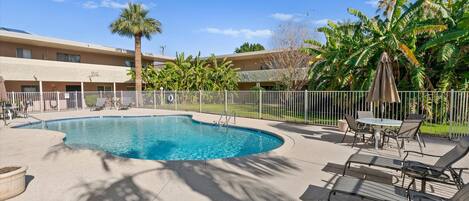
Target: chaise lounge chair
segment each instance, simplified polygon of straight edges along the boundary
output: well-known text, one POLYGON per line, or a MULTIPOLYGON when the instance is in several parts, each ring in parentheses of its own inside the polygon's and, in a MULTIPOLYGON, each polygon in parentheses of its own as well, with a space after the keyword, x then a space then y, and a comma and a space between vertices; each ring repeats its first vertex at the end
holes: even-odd
MULTIPOLYGON (((375 166, 400 171, 404 171, 412 173, 413 178, 422 180, 422 187, 424 190, 424 185, 426 181, 431 181, 450 184, 454 184, 460 189, 464 184, 461 175, 463 170, 467 170, 469 168, 455 168, 451 166, 468 154, 469 150, 469 136, 462 138, 456 146, 448 152, 442 156, 433 155, 411 151, 405 151, 406 154, 403 160, 398 159, 394 159, 372 155, 360 154, 352 154, 344 165, 343 175, 345 175, 346 171, 352 163, 357 164, 361 164, 371 166, 375 166), (422 154, 424 155, 434 157, 439 157, 435 164, 432 165, 421 163, 417 161, 412 161, 406 160, 406 159, 410 153, 422 154)), ((403 184, 405 179, 403 178, 403 184)))
POLYGON ((104 109, 105 107, 106 102, 106 98, 97 98, 97 100, 95 106, 91 108, 91 111, 99 111, 104 109))
POLYGON ((132 105, 132 103, 131 98, 127 97, 123 97, 122 100, 122 104, 120 105, 118 110, 128 110, 132 105))
POLYGON ((355 196, 372 200, 385 201, 453 201, 465 201, 469 200, 469 184, 464 185, 452 198, 448 199, 442 198, 437 196, 411 190, 407 190, 403 188, 395 186, 371 181, 367 181, 360 179, 347 176, 342 176, 337 179, 332 189, 329 194, 328 200, 331 200, 332 195, 339 193, 355 196))

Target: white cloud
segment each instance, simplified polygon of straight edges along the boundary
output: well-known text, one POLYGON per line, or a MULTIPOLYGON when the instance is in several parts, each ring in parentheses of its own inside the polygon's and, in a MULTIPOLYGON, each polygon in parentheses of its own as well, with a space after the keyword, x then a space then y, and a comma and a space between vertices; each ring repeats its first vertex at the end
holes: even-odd
POLYGON ((287 21, 292 20, 295 16, 294 14, 280 13, 275 13, 271 15, 272 18, 282 21, 287 21))
POLYGON ((260 37, 270 37, 273 33, 271 30, 267 29, 252 30, 250 29, 230 29, 232 28, 226 29, 222 29, 210 27, 202 30, 202 31, 213 34, 219 34, 234 37, 243 37, 247 38, 260 37))
MULTIPOLYGON (((120 9, 125 8, 129 5, 127 4, 129 3, 125 2, 120 3, 119 1, 111 0, 107 0, 95 1, 89 0, 82 4, 83 7, 88 9, 103 8, 120 9)), ((141 5, 145 8, 155 7, 154 6, 156 5, 153 3, 148 6, 144 4, 141 5)))
POLYGON ((93 9, 98 7, 98 4, 95 2, 91 1, 87 1, 81 5, 85 8, 89 9, 93 9))
POLYGON ((325 18, 326 19, 321 19, 313 21, 313 24, 317 25, 321 25, 322 26, 327 25, 328 22, 331 21, 336 23, 337 21, 338 20, 333 20, 325 18))
POLYGON ((366 4, 370 5, 376 8, 378 7, 378 0, 369 0, 365 1, 365 5, 366 4))
POLYGON ((118 9, 126 8, 129 5, 126 3, 120 3, 116 1, 110 0, 102 0, 101 3, 101 7, 111 8, 118 9))

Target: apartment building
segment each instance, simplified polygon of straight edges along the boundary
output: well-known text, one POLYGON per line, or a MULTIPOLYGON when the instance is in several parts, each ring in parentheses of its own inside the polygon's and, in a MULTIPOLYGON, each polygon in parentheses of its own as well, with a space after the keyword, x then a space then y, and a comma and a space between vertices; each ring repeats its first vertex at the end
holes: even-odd
MULTIPOLYGON (((5 80, 7 91, 22 92, 77 91, 99 91, 130 90, 134 90, 134 83, 127 74, 128 70, 134 66, 133 51, 122 49, 53 38, 34 35, 21 31, 2 28, 0 31, 0 74, 5 80)), ((173 60, 173 58, 165 56, 148 54, 143 54, 143 64, 155 63, 159 63, 173 60)))
MULTIPOLYGON (((40 92, 99 91, 134 91, 134 84, 127 72, 134 66, 134 52, 129 50, 73 41, 35 35, 19 30, 0 28, 0 74, 6 80, 5 84, 8 92, 40 92)), ((215 56, 220 59, 226 58, 232 61, 239 74, 240 79, 238 85, 240 90, 247 90, 255 86, 260 86, 270 90, 279 79, 280 74, 279 69, 269 69, 264 62, 273 54, 281 53, 277 50, 262 51, 234 54, 221 55, 215 56)), ((159 64, 174 60, 173 57, 144 53, 142 59, 144 64, 159 64)))

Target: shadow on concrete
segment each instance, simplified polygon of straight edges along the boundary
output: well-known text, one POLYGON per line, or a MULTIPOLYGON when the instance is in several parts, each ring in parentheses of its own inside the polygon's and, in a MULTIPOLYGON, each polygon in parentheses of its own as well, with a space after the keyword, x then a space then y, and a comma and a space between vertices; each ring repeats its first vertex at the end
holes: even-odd
POLYGON ((111 182, 104 180, 100 180, 92 182, 82 182, 74 187, 79 188, 84 192, 78 196, 77 200, 96 201, 110 200, 123 201, 131 200, 146 201, 152 201, 157 199, 156 195, 150 192, 139 187, 134 182, 132 176, 125 176, 117 181, 111 182))
POLYGON ((50 147, 47 152, 43 157, 44 160, 54 160, 62 154, 71 154, 76 153, 81 150, 89 150, 93 152, 100 160, 102 165, 102 168, 106 171, 111 171, 109 166, 108 163, 110 161, 122 163, 129 161, 129 158, 118 157, 111 154, 107 152, 101 151, 96 151, 99 149, 94 149, 87 146, 81 145, 75 145, 77 146, 72 145, 68 146, 63 143, 59 143, 50 147))
MULTIPOLYGON (((164 178, 168 176, 175 180, 183 182, 190 190, 202 195, 211 200, 227 200, 231 201, 264 200, 278 201, 282 200, 294 200, 281 190, 275 187, 275 185, 263 181, 262 177, 280 177, 284 174, 299 170, 297 166, 288 159, 283 157, 260 156, 238 158, 206 161, 155 161, 160 167, 146 170, 122 177, 112 182, 101 180, 81 183, 74 188, 83 192, 77 200, 95 201, 96 200, 126 200, 131 197, 135 200, 145 200, 161 199, 159 195, 143 189, 133 182, 136 176, 149 173, 158 178, 164 178)), ((158 189, 153 192, 159 192, 163 189, 158 189)), ((149 175, 142 178, 149 178, 149 175)))
MULTIPOLYGON (((365 166, 354 167, 352 166, 346 170, 346 175, 371 181, 388 184, 395 184, 399 182, 399 178, 398 178, 394 175, 387 173, 377 169, 369 168, 365 166)), ((323 171, 335 174, 339 176, 342 176, 343 171, 345 167, 345 166, 341 164, 332 163, 328 163, 323 167, 322 171, 323 171)))
MULTIPOLYGON (((271 126, 276 128, 287 132, 291 132, 299 134, 306 139, 323 141, 328 142, 344 145, 351 146, 354 137, 350 133, 345 136, 344 143, 341 143, 344 136, 344 132, 340 131, 337 129, 330 127, 326 127, 320 128, 323 130, 312 130, 312 125, 299 124, 285 123, 277 123, 275 124, 271 124, 271 126)), ((364 143, 358 139, 357 140, 356 147, 365 148, 369 148, 373 146, 368 143, 364 143)))
POLYGON ((25 178, 25 187, 27 188, 30 183, 35 177, 31 175, 26 175, 25 178))

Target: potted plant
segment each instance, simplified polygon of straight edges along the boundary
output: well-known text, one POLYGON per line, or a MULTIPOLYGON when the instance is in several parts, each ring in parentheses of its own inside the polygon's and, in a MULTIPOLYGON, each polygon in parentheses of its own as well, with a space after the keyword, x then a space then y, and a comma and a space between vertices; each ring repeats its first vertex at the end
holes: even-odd
POLYGON ((6 167, 0 167, 0 200, 5 200, 13 197, 20 194, 21 193, 25 190, 26 184, 26 177, 25 179, 27 167, 25 166, 8 166, 6 167))

